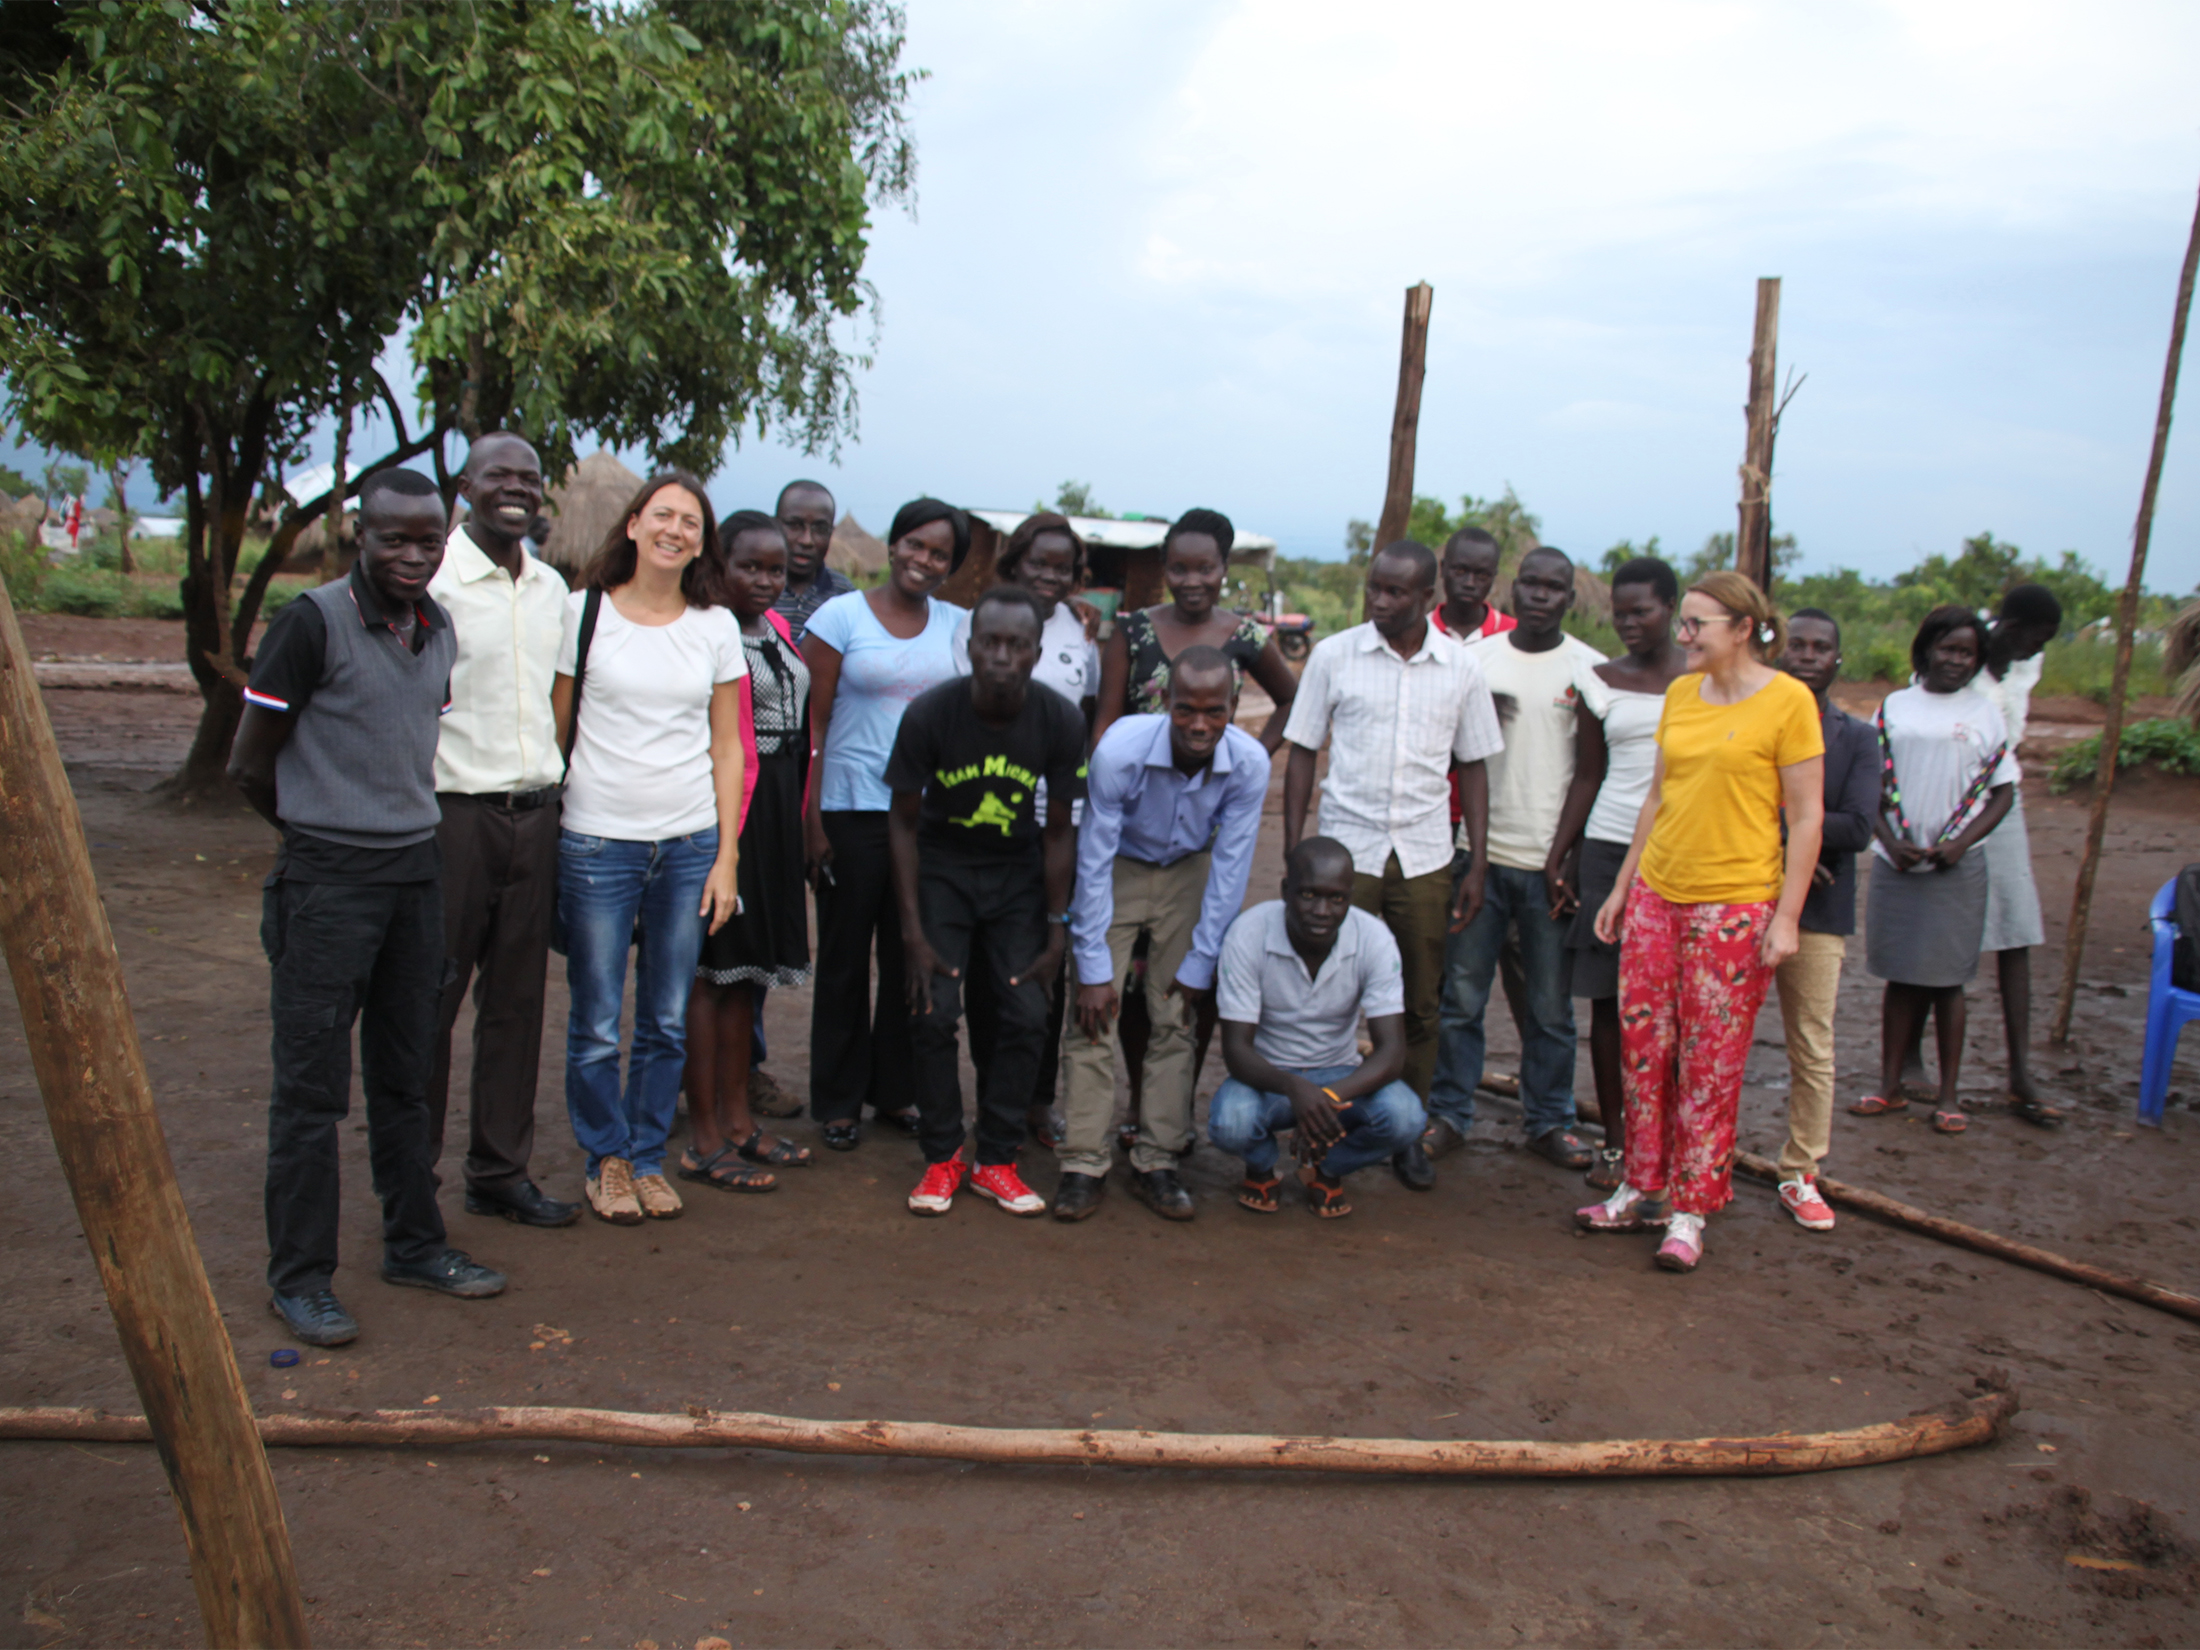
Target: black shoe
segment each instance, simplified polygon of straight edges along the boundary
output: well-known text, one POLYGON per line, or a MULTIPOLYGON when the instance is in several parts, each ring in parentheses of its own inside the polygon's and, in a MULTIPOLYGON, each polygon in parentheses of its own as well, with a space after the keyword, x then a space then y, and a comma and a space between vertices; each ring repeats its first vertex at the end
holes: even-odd
POLYGON ((1188 1221, 1194 1218, 1196 1211, 1192 1197, 1171 1169, 1140 1171, 1133 1169, 1131 1176, 1131 1194, 1163 1218, 1174 1221, 1188 1221))
POLYGON ((874 1115, 874 1122, 891 1127, 912 1138, 918 1134, 921 1127, 921 1115, 915 1106, 896 1110, 879 1110, 874 1115))
POLYGON ((424 1288, 462 1298, 483 1298, 501 1294, 508 1284, 505 1275, 474 1261, 461 1250, 447 1248, 425 1261, 402 1265, 385 1262, 381 1274, 384 1281, 394 1285, 424 1288))
POLYGON ((358 1336, 359 1326, 342 1306, 332 1290, 324 1289, 302 1296, 273 1294, 268 1302, 271 1312, 284 1321, 293 1338, 315 1347, 333 1347, 348 1344, 358 1336))
POLYGON ((560 1201, 547 1196, 529 1179, 524 1177, 508 1186, 495 1189, 468 1188, 464 1205, 468 1214, 499 1217, 525 1225, 547 1228, 565 1227, 577 1221, 582 1209, 581 1203, 560 1201))
POLYGON ((1435 1169, 1421 1143, 1416 1141, 1413 1145, 1394 1155, 1391 1161, 1394 1172, 1401 1183, 1410 1190, 1423 1193, 1432 1189, 1436 1178, 1435 1169))
POLYGON ((861 1139, 861 1125, 853 1120, 827 1121, 822 1127, 822 1140, 826 1148, 839 1152, 848 1152, 857 1149, 861 1139))
POLYGON ((1573 1129, 1561 1127, 1527 1141, 1527 1149, 1563 1168, 1579 1170, 1586 1167, 1594 1160, 1595 1152, 1573 1129))
POLYGON ((1055 1219, 1065 1222, 1076 1222, 1089 1218, 1098 1211, 1106 1192, 1106 1182, 1103 1178, 1073 1171, 1065 1171, 1059 1179, 1052 1210, 1055 1219))

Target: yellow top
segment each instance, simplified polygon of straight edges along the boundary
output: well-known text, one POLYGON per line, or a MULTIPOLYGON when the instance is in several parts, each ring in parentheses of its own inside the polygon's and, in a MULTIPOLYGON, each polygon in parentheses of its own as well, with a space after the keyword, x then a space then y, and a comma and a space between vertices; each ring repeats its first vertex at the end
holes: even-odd
POLYGON ((1801 682, 1783 672, 1744 701, 1730 705, 1709 704, 1700 693, 1706 678, 1698 672, 1679 677, 1666 692, 1657 738, 1664 763, 1661 803, 1640 866, 1640 875, 1661 897, 1679 904, 1758 903, 1777 899, 1784 876, 1780 769, 1825 753, 1816 698, 1801 682))

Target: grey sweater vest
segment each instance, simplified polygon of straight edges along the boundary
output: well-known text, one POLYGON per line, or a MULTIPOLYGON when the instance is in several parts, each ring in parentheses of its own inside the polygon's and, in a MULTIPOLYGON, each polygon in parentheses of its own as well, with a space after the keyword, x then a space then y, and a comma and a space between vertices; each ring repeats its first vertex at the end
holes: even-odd
POLYGON ((449 619, 439 608, 425 644, 417 655, 386 626, 364 624, 347 579, 306 591, 299 598, 320 607, 327 635, 322 673, 277 761, 278 814, 287 825, 332 842, 367 848, 398 848, 432 837, 440 817, 433 784, 433 763, 457 645, 449 619))

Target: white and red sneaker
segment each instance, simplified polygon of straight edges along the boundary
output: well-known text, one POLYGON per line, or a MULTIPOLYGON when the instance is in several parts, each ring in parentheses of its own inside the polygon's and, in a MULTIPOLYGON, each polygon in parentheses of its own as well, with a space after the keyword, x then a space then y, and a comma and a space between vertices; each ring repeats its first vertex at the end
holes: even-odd
POLYGON ((1831 1230, 1836 1223, 1834 1212, 1824 1200, 1814 1178, 1798 1178, 1781 1182, 1778 1187, 1778 1195, 1781 1203, 1801 1226, 1814 1231, 1831 1230))
POLYGON ((965 1182, 966 1166, 962 1158, 958 1155, 946 1161, 929 1164, 923 1177, 908 1198, 908 1206, 912 1213, 922 1216, 941 1216, 950 1211, 955 1194, 965 1182))
POLYGON ((1007 1212, 1023 1217, 1037 1216, 1046 1212, 1046 1203, 1023 1182, 1014 1164, 981 1165, 970 1173, 969 1183, 973 1191, 994 1201, 1007 1212))
POLYGON ((1667 1235, 1656 1254, 1656 1264, 1663 1269, 1680 1272, 1692 1272, 1702 1259, 1705 1216, 1676 1211, 1670 1218, 1666 1228, 1667 1235))

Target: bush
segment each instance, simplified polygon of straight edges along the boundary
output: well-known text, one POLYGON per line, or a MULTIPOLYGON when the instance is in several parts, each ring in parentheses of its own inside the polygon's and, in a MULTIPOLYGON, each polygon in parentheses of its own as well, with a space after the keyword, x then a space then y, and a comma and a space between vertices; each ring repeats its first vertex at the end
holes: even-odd
POLYGON ((0 579, 4 579, 11 602, 18 611, 37 611, 39 606, 41 590, 50 571, 42 548, 34 541, 13 533, 0 533, 0 579))
POLYGON ((46 579, 40 592, 39 607, 42 611, 100 618, 125 617, 129 604, 129 593, 123 581, 110 576, 100 576, 94 571, 71 567, 55 572, 46 579))
MULTIPOLYGON (((2098 641, 2088 637, 2063 637, 2050 644, 2042 655, 2043 671, 2037 694, 2080 696, 2104 705, 2109 701, 2115 651, 2113 641, 2098 641)), ((2134 695, 2162 695, 2170 691, 2163 668, 2163 651, 2160 642, 2146 642, 2135 645, 2129 691, 2134 695)))
MULTIPOLYGON (((2200 729, 2180 719, 2159 718, 2138 722, 2125 729, 2118 745, 2116 766, 2119 773, 2142 763, 2151 763, 2167 774, 2200 775, 2200 729)), ((2071 745, 2056 762, 2049 779, 2050 791, 2060 795, 2081 784, 2090 784, 2097 773, 2101 751, 2101 734, 2092 735, 2071 745)))

